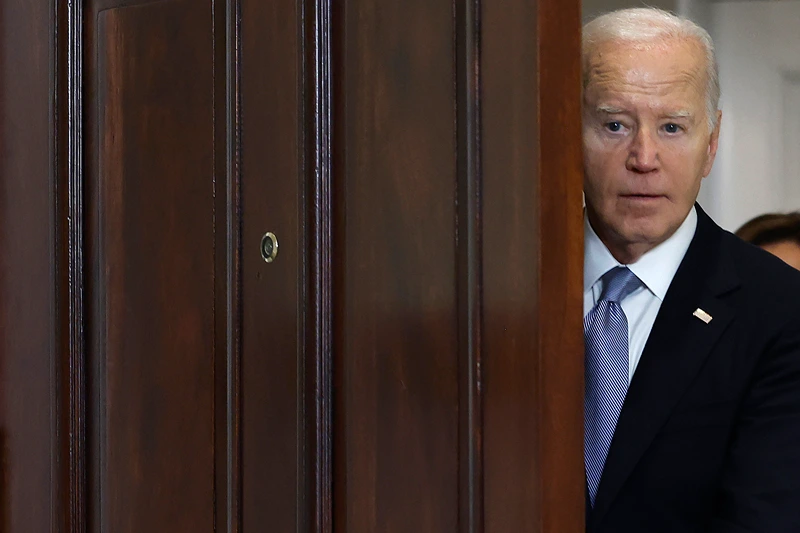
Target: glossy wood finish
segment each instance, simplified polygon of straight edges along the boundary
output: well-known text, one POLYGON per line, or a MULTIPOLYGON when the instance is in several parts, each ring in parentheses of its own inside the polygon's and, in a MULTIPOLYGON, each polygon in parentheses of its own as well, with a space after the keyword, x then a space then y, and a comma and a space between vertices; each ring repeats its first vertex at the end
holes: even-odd
POLYGON ((579 532, 583 527, 582 440, 582 368, 580 280, 581 265, 579 15, 578 5, 516 0, 448 5, 434 2, 394 4, 351 0, 342 11, 337 141, 340 197, 335 204, 341 285, 336 287, 337 341, 336 465, 335 510, 337 530, 579 532))
MULTIPOLYGON (((89 374, 86 471, 71 472, 74 478, 87 478, 87 496, 72 506, 73 516, 85 510, 88 531, 169 530, 238 531, 238 433, 237 372, 240 323, 238 268, 239 260, 238 132, 234 46, 230 45, 237 31, 232 3, 183 0, 157 2, 97 0, 86 5, 85 25, 74 30, 84 34, 84 80, 71 80, 82 94, 86 204, 78 218, 86 220, 84 258, 91 269, 86 281, 88 347, 85 359, 89 374)), ((82 442, 70 441, 70 447, 78 453, 82 442)), ((73 522, 70 531, 84 530, 73 522)))
POLYGON ((3 6, 2 47, 26 42, 7 20, 30 24, 50 48, 27 47, 19 62, 0 67, 3 187, 0 244, 13 252, 0 259, 1 384, 0 419, 6 432, 2 525, 12 531, 292 531, 321 533, 391 531, 576 533, 583 530, 580 137, 577 3, 552 0, 461 1, 315 0, 89 0, 46 12, 13 0, 3 6), (265 230, 277 234, 281 247, 276 262, 265 264, 257 247, 265 230))
POLYGON ((60 377, 61 388, 60 417, 60 433, 66 436, 68 446, 62 446, 60 475, 63 494, 64 527, 71 531, 85 531, 87 516, 87 413, 86 316, 86 296, 84 214, 85 189, 84 184, 83 101, 84 2, 71 2, 66 4, 57 4, 57 35, 66 35, 66 40, 57 44, 56 64, 61 75, 57 77, 57 92, 55 114, 59 119, 56 131, 60 194, 57 200, 57 225, 61 227, 59 274, 61 285, 59 316, 63 350, 61 354, 60 377))
POLYGON ((242 126, 242 294, 243 302, 242 367, 242 509, 243 531, 258 531, 267 524, 276 531, 305 531, 304 440, 304 314, 306 267, 303 155, 304 93, 301 80, 302 56, 300 5, 296 0, 242 0, 241 98, 244 120, 242 126), (267 230, 278 237, 279 252, 273 264, 266 263, 260 255, 260 241, 267 230))
POLYGON ((482 314, 483 300, 483 272, 482 197, 483 179, 481 140, 482 123, 481 110, 481 9, 479 1, 456 2, 455 9, 455 31, 456 117, 457 219, 455 240, 458 262, 456 280, 459 329, 459 442, 458 446, 459 472, 459 532, 476 533, 483 531, 485 517, 483 441, 483 348, 484 322, 482 314))
POLYGON ((486 531, 558 532, 583 530, 584 509, 582 411, 582 265, 580 107, 579 38, 579 5, 551 0, 507 0, 483 4, 483 118, 484 176, 483 205, 484 269, 485 481, 486 531))
POLYGON ((59 229, 56 225, 56 193, 58 189, 56 163, 53 54, 55 33, 54 1, 7 0, 0 6, 0 49, 4 53, 0 65, 0 242, 0 402, 0 425, 2 464, 3 503, 0 507, 0 530, 13 532, 32 531, 50 531, 58 526, 60 490, 58 467, 61 457, 56 439, 58 428, 58 357, 61 345, 57 323, 60 280, 57 272, 59 229))
POLYGON ((537 1, 506 0, 498 3, 483 3, 482 77, 483 155, 484 186, 483 191, 484 344, 484 477, 485 531, 496 533, 512 530, 530 532, 545 531, 539 526, 543 510, 539 497, 542 469, 540 445, 543 428, 539 408, 542 367, 540 340, 543 332, 539 326, 541 250, 542 245, 539 198, 541 183, 538 161, 541 156, 537 116, 539 112, 537 77, 538 65, 537 1))
POLYGON ((458 527, 459 330, 456 285, 457 259, 455 242, 456 212, 455 79, 453 49, 454 22, 451 3, 420 0, 400 3, 350 0, 345 7, 341 63, 335 74, 343 75, 340 120, 345 128, 336 148, 343 151, 344 165, 335 173, 346 197, 339 204, 342 239, 336 260, 343 273, 343 285, 336 288, 336 310, 343 314, 338 353, 342 384, 336 407, 339 412, 336 471, 343 477, 335 499, 336 530, 360 533, 379 531, 455 532, 458 527))
POLYGON ((304 74, 303 79, 306 125, 304 136, 305 210, 306 273, 305 324, 305 443, 305 506, 300 509, 306 516, 305 530, 317 533, 331 533, 333 529, 333 495, 334 476, 333 465, 334 373, 333 344, 335 327, 334 286, 340 282, 334 267, 334 259, 337 255, 334 237, 334 217, 337 203, 341 197, 336 194, 333 172, 337 155, 333 146, 334 129, 335 83, 334 77, 336 12, 334 8, 341 5, 334 0, 306 0, 303 5, 304 74))
POLYGON ((242 326, 242 230, 241 155, 242 108, 241 103, 241 8, 239 0, 212 1, 214 27, 214 63, 215 179, 215 247, 215 425, 215 532, 238 533, 242 531, 242 444, 241 380, 242 326))
POLYGON ((91 396, 96 399, 91 436, 97 445, 96 531, 214 530, 214 203, 214 147, 212 19, 208 4, 184 1, 111 8, 99 12, 96 35, 98 55, 96 100, 98 132, 97 172, 89 183, 93 193, 89 208, 97 214, 97 225, 91 227, 93 262, 89 365, 92 369, 91 396))
POLYGON ((539 188, 540 257, 538 326, 541 333, 539 348, 540 367, 538 405, 541 420, 539 438, 541 468, 539 500, 542 511, 540 525, 542 531, 584 531, 585 473, 583 464, 583 356, 583 225, 582 191, 583 181, 581 106, 580 31, 580 5, 576 2, 560 2, 556 0, 539 0, 537 19, 539 66, 538 70, 539 188))

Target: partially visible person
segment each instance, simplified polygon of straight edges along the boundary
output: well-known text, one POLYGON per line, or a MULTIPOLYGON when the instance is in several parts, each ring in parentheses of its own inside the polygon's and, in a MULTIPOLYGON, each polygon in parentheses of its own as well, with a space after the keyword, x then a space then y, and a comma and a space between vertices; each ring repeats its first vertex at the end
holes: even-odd
POLYGON ((584 280, 586 521, 587 533, 800 533, 800 272, 720 228, 696 202, 701 183, 712 169, 720 133, 719 87, 713 44, 707 32, 689 20, 650 7, 612 12, 589 22, 583 29, 583 120, 585 217, 584 280))
POLYGON ((748 242, 760 247, 778 257, 791 266, 800 270, 800 211, 792 213, 773 213, 761 215, 747 222, 736 231, 736 235, 748 242))

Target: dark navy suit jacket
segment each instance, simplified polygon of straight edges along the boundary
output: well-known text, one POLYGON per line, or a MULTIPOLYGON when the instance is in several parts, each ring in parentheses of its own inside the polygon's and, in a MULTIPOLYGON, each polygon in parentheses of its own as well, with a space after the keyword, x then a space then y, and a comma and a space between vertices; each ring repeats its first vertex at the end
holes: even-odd
POLYGON ((745 533, 800 533, 800 273, 776 258, 722 230, 698 207, 698 226, 692 242, 668 290, 627 393, 603 473, 594 509, 587 509, 587 531, 591 533, 655 533, 662 532, 745 533), (713 318, 707 323, 692 314, 700 308, 713 318))

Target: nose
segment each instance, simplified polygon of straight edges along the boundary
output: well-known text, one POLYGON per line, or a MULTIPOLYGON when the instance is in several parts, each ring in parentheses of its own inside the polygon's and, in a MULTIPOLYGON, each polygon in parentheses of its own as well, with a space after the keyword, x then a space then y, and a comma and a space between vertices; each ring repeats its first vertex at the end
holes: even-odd
POLYGON ((655 171, 659 168, 659 157, 657 139, 653 138, 653 135, 641 127, 632 140, 626 166, 629 171, 640 173, 647 173, 655 171))

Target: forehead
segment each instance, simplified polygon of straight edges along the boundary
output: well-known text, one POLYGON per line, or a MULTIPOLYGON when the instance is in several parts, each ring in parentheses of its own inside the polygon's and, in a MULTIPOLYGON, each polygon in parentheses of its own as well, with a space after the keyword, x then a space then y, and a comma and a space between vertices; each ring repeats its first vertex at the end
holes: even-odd
POLYGON ((636 100, 641 98, 664 103, 674 100, 677 105, 689 105, 702 103, 705 93, 705 55, 701 45, 692 41, 681 41, 672 39, 654 43, 632 43, 610 42, 598 45, 587 57, 585 73, 587 77, 586 92, 587 100, 624 99, 636 100))

